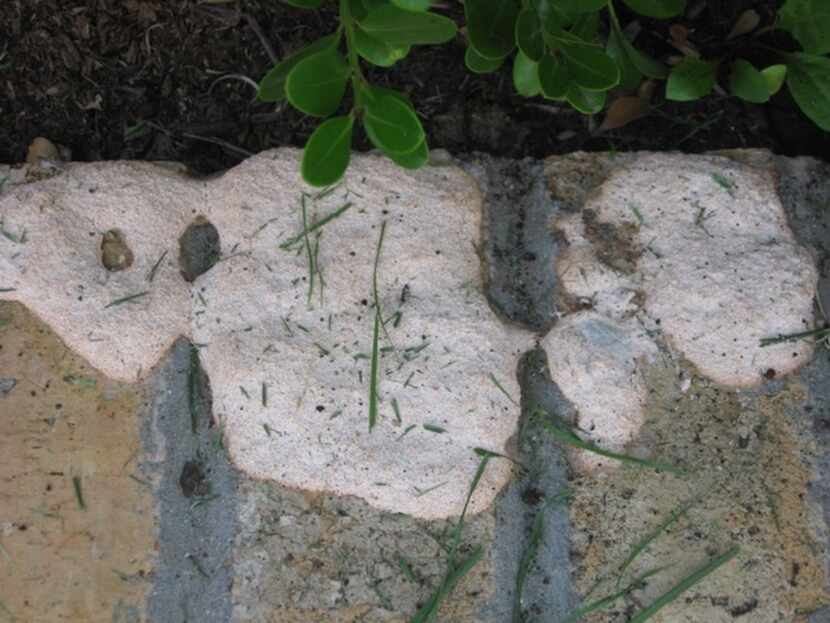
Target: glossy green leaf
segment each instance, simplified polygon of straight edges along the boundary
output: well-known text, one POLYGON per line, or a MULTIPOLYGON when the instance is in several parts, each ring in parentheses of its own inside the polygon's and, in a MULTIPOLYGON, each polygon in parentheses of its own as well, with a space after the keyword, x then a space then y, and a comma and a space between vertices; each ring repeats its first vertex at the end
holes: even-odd
POLYGON ((569 44, 562 47, 562 52, 565 58, 573 82, 584 89, 595 91, 605 91, 617 85, 620 79, 620 71, 616 63, 601 47, 589 44, 569 44))
POLYGON ((370 63, 383 67, 390 67, 403 58, 408 54, 411 48, 409 45, 393 44, 388 43, 370 35, 357 25, 354 30, 354 34, 353 41, 355 49, 360 56, 370 63))
POLYGON ((598 11, 603 8, 608 4, 608 0, 555 0, 555 4, 556 8, 568 15, 573 15, 581 13, 585 13, 598 11))
POLYGON ((387 152, 387 156, 394 162, 403 168, 412 169, 417 169, 425 165, 429 159, 429 149, 425 138, 414 151, 404 154, 393 154, 387 152))
POLYGON ((443 16, 426 12, 415 12, 384 4, 370 9, 366 18, 359 22, 362 29, 367 33, 376 38, 391 44, 406 45, 440 44, 452 39, 456 33, 456 26, 453 21, 443 16))
POLYGON ((823 130, 830 131, 830 57, 802 54, 789 54, 787 58, 787 84, 796 102, 804 113, 823 130))
POLYGON ((472 46, 468 46, 465 53, 465 64, 469 70, 474 73, 481 74, 491 73, 497 70, 503 65, 504 59, 490 59, 482 57, 472 46))
POLYGON ((290 72, 284 86, 288 100, 295 108, 309 115, 325 117, 335 112, 344 95, 351 69, 341 54, 336 49, 328 49, 312 55, 300 61, 290 72))
POLYGON ((601 111, 605 107, 607 91, 588 91, 573 84, 569 86, 566 95, 567 101, 577 110, 585 114, 595 114, 601 111))
POLYGON ((519 14, 516 23, 515 39, 518 48, 529 58, 537 62, 541 59, 545 52, 545 48, 542 23, 534 10, 530 9, 524 9, 519 14))
POLYGON ((538 68, 538 75, 542 93, 546 99, 560 99, 564 98, 572 82, 566 65, 555 56, 551 54, 546 54, 539 63, 538 68))
POLYGON ((792 34, 806 53, 819 55, 830 52, 830 2, 826 0, 787 0, 778 12, 778 26, 792 34))
POLYGON ((283 101, 286 97, 285 90, 285 82, 290 71, 302 60, 326 48, 334 46, 337 41, 336 35, 330 35, 320 39, 290 55, 274 66, 269 71, 260 82, 257 96, 260 101, 271 102, 283 101))
POLYGON ((729 85, 731 93, 736 96, 747 101, 755 103, 763 103, 769 100, 770 94, 767 81, 762 74, 752 64, 743 59, 739 59, 733 62, 729 85))
POLYGON ((523 52, 519 51, 514 58, 513 71, 513 81, 516 92, 524 97, 533 97, 541 94, 541 87, 538 69, 538 64, 527 57, 523 52))
POLYGON ((423 129, 417 117, 412 108, 398 98, 387 95, 373 97, 367 101, 363 121, 366 132, 372 143, 386 153, 398 155, 410 153, 415 150, 424 139, 423 129))
POLYGON ((472 45, 483 57, 496 59, 508 56, 515 47, 515 26, 519 11, 519 0, 466 0, 464 4, 467 24, 467 34, 472 45))
POLYGON ((624 79, 630 86, 632 72, 631 67, 635 68, 640 74, 651 78, 660 79, 666 78, 669 70, 661 63, 641 52, 633 45, 621 30, 616 14, 611 11, 611 28, 608 41, 609 55, 617 61, 624 79))
POLYGON ((768 67, 761 71, 761 73, 767 83, 767 87, 770 97, 779 91, 783 84, 787 74, 787 66, 782 64, 776 64, 768 67))
POLYGON ((431 0, 391 0, 392 4, 402 9, 413 11, 426 11, 430 8, 431 0))
POLYGON ((349 116, 343 116, 329 119, 320 124, 308 140, 305 147, 301 167, 302 178, 308 183, 314 186, 321 187, 332 185, 341 178, 348 166, 350 158, 353 126, 353 118, 349 116))
POLYGON ((689 101, 698 99, 707 95, 712 91, 716 80, 716 65, 708 62, 691 57, 687 57, 672 69, 666 87, 666 98, 675 101, 689 101))
POLYGON ((620 41, 620 37, 613 28, 609 33, 606 49, 606 53, 616 62, 620 71, 620 81, 619 85, 625 90, 632 91, 638 87, 642 80, 643 74, 633 63, 624 46, 620 41))
POLYGON ((594 40, 598 32, 600 21, 600 12, 583 13, 575 20, 571 28, 571 32, 578 38, 587 42, 590 42, 594 40))
POLYGON ((347 0, 348 4, 348 9, 353 19, 358 21, 364 19, 368 13, 368 9, 364 0, 347 0))
POLYGON ((642 15, 655 18, 664 19, 678 16, 685 10, 686 4, 686 0, 623 0, 625 4, 634 11, 642 15))
POLYGON ((318 8, 321 4, 322 0, 282 0, 284 3, 297 8, 308 9, 314 9, 318 8))

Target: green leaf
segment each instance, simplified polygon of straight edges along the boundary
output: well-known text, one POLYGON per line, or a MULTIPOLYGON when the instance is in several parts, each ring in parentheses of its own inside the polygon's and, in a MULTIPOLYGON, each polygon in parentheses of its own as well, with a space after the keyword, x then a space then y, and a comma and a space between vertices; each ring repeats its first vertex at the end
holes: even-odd
POLYGON ((468 46, 465 55, 465 63, 468 69, 474 73, 481 74, 491 73, 497 70, 503 65, 504 59, 490 59, 482 57, 472 46, 468 46))
POLYGON ((353 118, 349 116, 342 116, 329 119, 320 124, 308 140, 305 146, 301 167, 302 177, 308 184, 319 187, 328 186, 336 182, 341 178, 348 166, 350 158, 353 126, 353 118))
POLYGON ((600 19, 600 12, 594 12, 581 14, 574 23, 571 28, 571 32, 580 39, 589 42, 593 41, 597 34, 599 27, 600 19))
POLYGON ((360 56, 370 63, 383 67, 390 67, 403 58, 408 54, 411 48, 409 45, 391 44, 374 37, 365 32, 359 26, 354 29, 354 36, 353 41, 355 49, 360 56))
POLYGON ((322 0, 282 0, 284 3, 297 8, 306 9, 314 9, 318 8, 321 4, 322 0))
POLYGON ((513 66, 513 81, 516 92, 524 97, 533 97, 541 93, 541 87, 538 69, 539 65, 530 59, 520 50, 516 55, 513 66))
POLYGON ((338 37, 334 35, 329 35, 318 40, 284 59, 272 67, 259 84, 258 99, 265 102, 275 102, 286 99, 285 88, 285 82, 290 71, 302 60, 326 48, 336 45, 338 37))
POLYGON ((609 33, 606 49, 606 53, 616 62, 620 71, 620 85, 624 90, 633 91, 638 87, 642 79, 643 74, 634 64, 620 40, 621 36, 613 28, 609 33))
POLYGON ((585 114, 595 114, 601 111, 605 107, 607 91, 591 91, 583 89, 571 83, 566 94, 567 101, 577 110, 585 114))
POLYGON ((396 97, 386 95, 374 96, 367 101, 363 122, 368 136, 373 144, 388 154, 400 155, 407 154, 416 150, 425 137, 421 124, 411 107, 396 97))
POLYGON ((763 103, 769 100, 770 94, 768 84, 762 73, 746 60, 738 59, 733 64, 730 79, 730 90, 733 95, 750 102, 757 103, 763 103))
POLYGON ((561 47, 567 63, 570 74, 574 83, 586 90, 599 91, 605 91, 617 85, 620 79, 620 71, 615 61, 605 53, 601 47, 585 43, 587 44, 568 44, 561 47))
POLYGON ((391 0, 392 4, 402 9, 413 11, 426 11, 430 8, 431 0, 391 0))
POLYGON ((348 9, 353 19, 358 21, 364 19, 368 13, 368 10, 366 4, 363 0, 347 0, 348 4, 348 9))
POLYGON ((518 47, 527 57, 536 62, 540 61, 545 52, 545 48, 542 24, 536 12, 531 9, 524 9, 519 14, 516 23, 515 39, 518 47))
POLYGON ((826 0, 787 0, 778 12, 778 25, 781 29, 789 31, 800 44, 806 53, 819 55, 830 52, 830 3, 826 0))
POLYGON ((571 82, 571 78, 568 72, 568 67, 555 56, 551 54, 546 54, 539 63, 538 68, 538 76, 542 93, 546 99, 561 99, 565 97, 571 82))
POLYGON ((556 0, 555 6, 558 9, 569 15, 598 11, 603 8, 608 4, 608 0, 556 0))
POLYGON ((767 83, 767 88, 770 95, 771 96, 778 92, 783 84, 787 74, 787 66, 782 64, 770 66, 761 71, 761 73, 767 83))
POLYGON ((387 153, 387 156, 393 161, 400 166, 407 169, 417 169, 425 165, 429 159, 429 149, 425 138, 414 151, 404 154, 395 154, 387 153))
POLYGON ((662 79, 667 78, 668 70, 663 64, 640 52, 624 34, 621 29, 615 12, 611 10, 611 27, 608 44, 609 48, 609 55, 616 59, 620 67, 624 80, 631 80, 632 71, 631 67, 635 68, 640 74, 651 78, 662 79))
POLYGON ((310 56, 300 61, 289 73, 285 85, 288 101, 297 109, 309 115, 324 117, 334 113, 342 100, 350 73, 350 67, 341 54, 335 49, 328 49, 310 56))
POLYGON ((515 26, 519 11, 519 6, 516 0, 465 0, 465 13, 467 24, 467 34, 472 45, 483 57, 495 59, 507 57, 515 47, 515 26))
POLYGON ((830 61, 827 57, 796 53, 787 56, 787 84, 795 100, 806 115, 823 130, 830 131, 830 61))
POLYGON ((686 4, 686 0, 623 0, 632 10, 642 15, 660 19, 664 19, 678 16, 685 10, 686 4))
POLYGON ((666 98, 675 101, 691 101, 708 95, 714 87, 716 78, 716 65, 691 57, 687 57, 671 70, 666 87, 666 98))
POLYGON ((374 37, 390 44, 405 45, 440 44, 452 39, 456 33, 456 25, 451 19, 432 13, 408 11, 392 5, 383 4, 370 9, 367 17, 359 22, 364 31, 374 37))

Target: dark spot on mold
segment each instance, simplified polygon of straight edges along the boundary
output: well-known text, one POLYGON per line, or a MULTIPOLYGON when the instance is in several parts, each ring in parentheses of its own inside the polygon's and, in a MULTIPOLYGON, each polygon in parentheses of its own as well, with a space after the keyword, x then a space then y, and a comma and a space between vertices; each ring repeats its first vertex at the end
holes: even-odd
POLYGON ((192 282, 212 268, 217 262, 221 256, 220 236, 215 226, 202 216, 198 216, 188 227, 179 239, 179 263, 182 276, 187 282, 192 282))

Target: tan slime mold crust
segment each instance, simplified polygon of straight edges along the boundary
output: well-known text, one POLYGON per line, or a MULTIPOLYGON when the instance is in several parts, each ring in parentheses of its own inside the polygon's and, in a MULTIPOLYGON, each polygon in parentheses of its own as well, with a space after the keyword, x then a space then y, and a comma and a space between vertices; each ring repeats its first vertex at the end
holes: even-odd
MULTIPOLYGON (((492 373, 513 397, 520 393, 514 375, 519 354, 531 346, 531 337, 500 323, 482 296, 481 271, 474 248, 480 237, 481 196, 473 180, 454 167, 428 168, 412 174, 377 156, 356 157, 343 184, 321 201, 308 201, 309 219, 321 218, 349 201, 355 205, 320 230, 318 260, 325 283, 323 303, 315 289, 311 310, 307 303, 309 264, 305 252, 281 252, 278 244, 301 230, 300 197, 305 188, 299 179, 295 150, 260 153, 212 182, 189 179, 143 163, 69 164, 61 175, 35 184, 16 186, 0 197, 0 213, 7 228, 27 233, 26 244, 0 243, 0 287, 16 289, 1 295, 24 302, 56 330, 74 350, 112 378, 133 380, 147 373, 178 335, 187 335, 198 345, 200 358, 211 379, 215 416, 222 422, 232 460, 247 473, 291 487, 360 496, 379 508, 433 519, 459 513, 478 460, 473 447, 501 451, 517 425, 518 409, 489 379, 492 373), (380 420, 373 434, 367 432, 370 359, 373 326, 372 269, 382 221, 388 222, 377 282, 385 319, 402 312, 397 328, 390 319, 381 360, 380 420), (176 263, 179 236, 198 215, 208 219, 219 231, 223 258, 191 285, 183 280, 176 263), (114 229, 124 234, 134 258, 130 268, 111 273, 100 263, 101 233, 114 229), (137 293, 141 297, 107 308, 114 301, 137 293), (397 425, 392 403, 394 397, 402 421, 397 425), (147 277, 166 251, 151 283, 147 277), (424 424, 445 429, 444 433, 426 431, 424 424)), ((505 461, 491 464, 471 504, 472 513, 487 507, 510 475, 505 461)))

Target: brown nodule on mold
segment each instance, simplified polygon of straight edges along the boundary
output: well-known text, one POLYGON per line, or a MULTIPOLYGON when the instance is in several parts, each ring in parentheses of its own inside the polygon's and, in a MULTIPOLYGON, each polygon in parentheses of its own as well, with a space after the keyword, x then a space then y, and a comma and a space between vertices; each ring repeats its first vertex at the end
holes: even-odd
POLYGON ((133 264, 134 259, 134 255, 127 243, 125 234, 117 229, 112 229, 104 232, 101 243, 101 261, 103 265, 108 271, 115 272, 125 270, 133 264))

